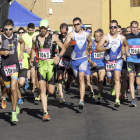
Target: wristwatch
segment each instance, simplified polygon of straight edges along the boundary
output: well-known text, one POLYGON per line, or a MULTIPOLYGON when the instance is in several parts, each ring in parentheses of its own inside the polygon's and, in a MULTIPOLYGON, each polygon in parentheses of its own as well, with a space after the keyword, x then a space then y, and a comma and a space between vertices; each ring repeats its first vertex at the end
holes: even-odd
POLYGON ((56 55, 59 56, 60 59, 63 57, 59 54, 56 55))

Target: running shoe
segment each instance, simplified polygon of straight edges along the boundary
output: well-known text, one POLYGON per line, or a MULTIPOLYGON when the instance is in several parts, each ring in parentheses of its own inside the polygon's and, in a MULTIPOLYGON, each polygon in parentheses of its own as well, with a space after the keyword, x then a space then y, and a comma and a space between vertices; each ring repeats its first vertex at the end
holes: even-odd
POLYGON ((137 106, 136 103, 135 99, 133 100, 132 101, 129 106, 132 107, 136 107, 137 106))
POLYGON ((16 109, 16 114, 19 114, 20 112, 20 110, 17 104, 16 109))
POLYGON ((23 104, 23 100, 22 99, 18 99, 18 103, 17 101, 18 105, 19 105, 23 104))
POLYGON ((66 83, 65 90, 66 91, 68 91, 70 87, 70 83, 66 83))
POLYGON ((84 103, 85 102, 81 101, 78 103, 79 109, 83 109, 84 105, 84 103))
POLYGON ((90 92, 89 95, 90 98, 94 98, 95 96, 94 92, 90 92))
POLYGON ((125 93, 121 94, 120 99, 121 100, 127 101, 128 99, 127 95, 128 94, 125 93))
POLYGON ((1 96, 1 107, 2 109, 6 109, 6 98, 1 96))
POLYGON ((117 108, 120 107, 120 101, 116 99, 114 106, 115 107, 117 108))
POLYGON ((30 94, 30 99, 34 99, 35 97, 34 98, 34 93, 32 91, 30 94))
POLYGON ((45 112, 43 115, 42 120, 45 121, 49 121, 50 119, 50 115, 49 117, 48 112, 45 112))
POLYGON ((12 122, 18 122, 17 115, 17 113, 16 112, 12 112, 12 122))
POLYGON ((66 104, 64 97, 61 97, 60 100, 60 104, 66 104))
POLYGON ((111 86, 111 95, 114 96, 115 96, 115 88, 114 87, 112 88, 111 86))
POLYGON ((40 101, 41 99, 40 95, 39 93, 35 99, 36 101, 40 101))

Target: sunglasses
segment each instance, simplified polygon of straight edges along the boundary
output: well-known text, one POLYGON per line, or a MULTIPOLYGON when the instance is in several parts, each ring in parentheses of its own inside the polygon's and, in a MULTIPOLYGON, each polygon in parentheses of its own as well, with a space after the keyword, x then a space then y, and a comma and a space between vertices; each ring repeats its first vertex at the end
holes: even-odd
POLYGON ((25 32, 18 32, 18 34, 23 34, 25 32))
POLYGON ((115 29, 119 26, 112 26, 108 27, 111 29, 115 29))
POLYGON ((9 30, 12 31, 14 29, 12 28, 4 28, 5 31, 9 30))
POLYGON ((73 27, 78 26, 80 25, 80 23, 78 23, 73 25, 75 26, 73 27))

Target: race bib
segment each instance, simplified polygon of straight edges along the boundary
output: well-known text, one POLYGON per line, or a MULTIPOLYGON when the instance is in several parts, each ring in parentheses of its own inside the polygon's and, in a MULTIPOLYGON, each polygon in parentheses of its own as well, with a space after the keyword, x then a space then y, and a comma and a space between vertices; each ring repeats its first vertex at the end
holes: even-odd
POLYGON ((19 60, 20 69, 24 68, 23 67, 23 60, 19 60))
POLYGON ((100 59, 104 57, 104 52, 96 53, 94 50, 94 58, 96 59, 100 59))
POLYGON ((139 51, 137 50, 140 50, 140 45, 130 45, 130 53, 131 55, 135 55, 139 54, 139 51))
POLYGON ((69 59, 61 58, 60 63, 59 61, 59 65, 67 69, 70 67, 70 60, 69 59))
POLYGON ((50 49, 39 49, 39 59, 41 60, 45 60, 50 58, 50 49))
POLYGON ((116 61, 107 61, 106 64, 106 70, 109 71, 113 71, 114 70, 116 65, 116 61))
POLYGON ((4 66, 4 69, 6 77, 11 76, 16 70, 16 64, 15 64, 8 66, 4 66))

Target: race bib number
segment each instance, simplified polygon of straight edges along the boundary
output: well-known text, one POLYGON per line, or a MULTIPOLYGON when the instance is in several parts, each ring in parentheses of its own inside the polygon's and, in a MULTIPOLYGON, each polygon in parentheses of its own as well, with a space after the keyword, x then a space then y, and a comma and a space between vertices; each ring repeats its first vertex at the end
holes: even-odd
POLYGON ((67 69, 70 67, 70 60, 69 59, 61 58, 60 63, 59 61, 59 65, 67 69))
POLYGON ((106 70, 109 71, 113 71, 114 70, 116 65, 116 61, 107 61, 106 64, 106 70))
POLYGON ((100 59, 104 57, 104 52, 96 53, 94 50, 94 58, 96 59, 100 59))
POLYGON ((130 53, 131 55, 135 55, 139 54, 140 46, 140 45, 130 45, 130 53))
POLYGON ((45 60, 50 58, 50 49, 39 49, 39 59, 41 60, 45 60))
POLYGON ((23 68, 23 60, 19 60, 20 69, 21 68, 23 68))
POLYGON ((8 66, 4 66, 4 69, 6 77, 11 76, 16 70, 16 64, 8 66))

